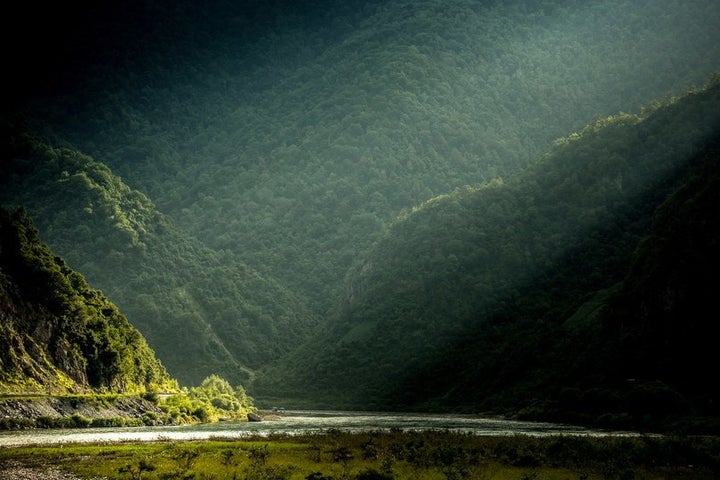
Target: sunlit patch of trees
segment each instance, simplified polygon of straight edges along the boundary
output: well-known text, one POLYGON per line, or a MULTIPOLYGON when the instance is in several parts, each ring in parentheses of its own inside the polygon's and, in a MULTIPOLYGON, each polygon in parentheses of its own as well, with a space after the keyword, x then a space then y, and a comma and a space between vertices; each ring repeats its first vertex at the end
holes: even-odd
POLYGON ((0 330, 7 347, 2 350, 0 382, 11 390, 37 382, 43 391, 84 390, 135 393, 163 390, 177 390, 177 383, 168 374, 142 336, 101 292, 90 287, 81 274, 72 269, 46 245, 40 241, 39 233, 24 209, 0 210, 0 283, 3 311, 7 312, 0 330))
POLYGON ((170 417, 174 423, 197 422, 211 422, 221 420, 231 420, 246 419, 247 414, 255 410, 252 400, 242 386, 232 387, 228 381, 216 375, 209 375, 198 387, 193 387, 181 393, 160 401, 159 405, 170 417))

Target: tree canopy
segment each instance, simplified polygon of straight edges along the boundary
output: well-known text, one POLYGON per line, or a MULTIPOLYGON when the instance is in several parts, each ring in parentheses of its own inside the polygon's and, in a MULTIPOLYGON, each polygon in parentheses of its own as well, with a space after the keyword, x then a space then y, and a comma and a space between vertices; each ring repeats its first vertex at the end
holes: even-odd
POLYGON ((142 336, 101 292, 91 288, 79 273, 69 268, 65 262, 40 241, 38 232, 23 209, 10 210, 0 209, 0 297, 2 301, 3 320, 0 326, 4 346, 1 353, 0 384, 5 392, 26 390, 46 392, 81 391, 85 390, 135 393, 178 390, 177 382, 170 377, 142 336))

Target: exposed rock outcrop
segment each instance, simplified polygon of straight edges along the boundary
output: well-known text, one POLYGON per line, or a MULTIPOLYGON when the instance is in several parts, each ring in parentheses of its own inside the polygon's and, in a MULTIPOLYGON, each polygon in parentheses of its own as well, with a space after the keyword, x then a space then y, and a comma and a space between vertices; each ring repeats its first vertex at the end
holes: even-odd
POLYGON ((124 396, 70 396, 44 397, 9 397, 0 399, 0 422, 4 428, 26 428, 35 426, 40 427, 56 424, 62 425, 61 419, 78 418, 85 419, 88 427, 90 423, 103 425, 103 421, 122 419, 128 420, 128 424, 132 424, 134 419, 137 423, 160 423, 165 416, 164 412, 155 404, 140 397, 124 396))

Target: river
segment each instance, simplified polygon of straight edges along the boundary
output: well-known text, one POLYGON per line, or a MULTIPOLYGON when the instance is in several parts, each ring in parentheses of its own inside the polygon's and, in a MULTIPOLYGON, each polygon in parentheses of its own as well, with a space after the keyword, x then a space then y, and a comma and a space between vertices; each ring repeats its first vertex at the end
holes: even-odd
POLYGON ((481 435, 511 435, 520 434, 537 436, 556 435, 628 435, 628 432, 608 432, 567 425, 536 422, 516 421, 468 415, 396 413, 320 411, 286 411, 277 419, 258 422, 222 422, 207 424, 179 426, 145 427, 29 430, 0 432, 0 447, 9 447, 33 445, 48 445, 68 443, 103 443, 165 440, 178 441, 218 439, 240 439, 251 436, 268 436, 274 434, 290 434, 320 433, 333 429, 353 432, 396 429, 409 430, 448 430, 481 435))

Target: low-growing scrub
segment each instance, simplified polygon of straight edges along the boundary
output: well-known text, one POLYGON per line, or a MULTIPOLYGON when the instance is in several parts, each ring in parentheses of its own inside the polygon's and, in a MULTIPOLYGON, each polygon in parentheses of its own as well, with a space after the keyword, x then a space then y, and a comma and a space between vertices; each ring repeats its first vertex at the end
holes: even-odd
POLYGON ((390 432, 352 433, 333 431, 317 434, 261 437, 230 441, 219 440, 180 443, 168 442, 5 449, 0 451, 0 469, 5 462, 18 462, 31 466, 52 466, 86 477, 157 480, 168 479, 309 480, 442 480, 478 479, 483 480, 565 480, 676 479, 701 480, 718 478, 720 471, 720 437, 586 437, 564 436, 543 437, 515 436, 486 437, 442 431, 416 432, 395 430, 390 432))
POLYGON ((75 414, 71 416, 42 416, 35 418, 11 419, 0 419, 0 429, 14 430, 40 428, 43 429, 55 429, 78 428, 132 427, 148 425, 143 419, 136 418, 114 417, 89 418, 80 414, 75 414))

